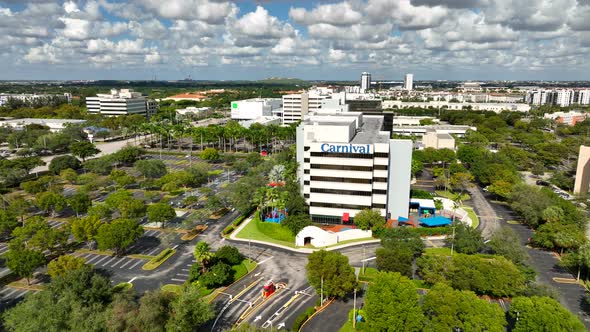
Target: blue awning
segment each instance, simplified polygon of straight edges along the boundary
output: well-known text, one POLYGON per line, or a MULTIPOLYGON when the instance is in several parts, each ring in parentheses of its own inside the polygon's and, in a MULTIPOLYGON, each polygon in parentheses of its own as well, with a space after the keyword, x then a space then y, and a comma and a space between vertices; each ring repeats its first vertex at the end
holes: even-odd
POLYGON ((420 223, 426 226, 430 227, 443 226, 451 224, 453 222, 449 219, 441 216, 434 216, 436 217, 424 218, 419 219, 420 223))
POLYGON ((406 223, 410 221, 409 218, 401 217, 402 216, 398 217, 398 222, 401 223, 406 223))

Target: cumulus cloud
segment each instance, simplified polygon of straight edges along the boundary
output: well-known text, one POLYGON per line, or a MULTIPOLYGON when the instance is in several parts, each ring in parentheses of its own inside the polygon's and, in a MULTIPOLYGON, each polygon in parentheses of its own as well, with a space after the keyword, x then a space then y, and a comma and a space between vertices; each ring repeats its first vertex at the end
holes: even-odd
POLYGON ((228 1, 191 0, 169 0, 165 1, 157 0, 140 0, 136 1, 147 9, 162 17, 169 19, 201 20, 211 24, 222 24, 227 16, 236 10, 235 5, 228 1))

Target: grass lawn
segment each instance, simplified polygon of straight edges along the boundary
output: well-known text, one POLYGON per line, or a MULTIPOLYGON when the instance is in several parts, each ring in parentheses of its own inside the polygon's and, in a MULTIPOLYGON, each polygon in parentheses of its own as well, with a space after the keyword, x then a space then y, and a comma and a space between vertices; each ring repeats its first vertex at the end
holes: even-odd
POLYGON ((450 256, 451 254, 450 248, 446 247, 442 247, 438 248, 426 248, 425 251, 426 254, 434 254, 441 255, 450 256))
POLYGON ((128 282, 122 282, 113 287, 113 291, 116 292, 122 292, 133 288, 133 284, 132 284, 128 282))
POLYGON ((208 176, 217 176, 223 174, 224 170, 210 170, 212 171, 208 171, 208 176))
POLYGON ((517 225, 522 224, 518 221, 514 220, 508 220, 507 223, 513 225, 517 225))
POLYGON ((156 256, 154 257, 149 261, 143 265, 142 269, 145 270, 153 270, 160 266, 163 263, 169 258, 176 253, 176 249, 166 248, 156 256))
POLYGON ((468 214, 472 221, 472 228, 477 228, 479 224, 479 220, 473 209, 473 208, 466 206, 461 206, 461 208, 465 210, 468 214))
POLYGON ((379 271, 375 268, 371 267, 366 267, 364 271, 364 273, 360 273, 359 276, 359 280, 364 281, 370 282, 375 278, 379 271))
MULTIPOLYGON (((435 194, 438 196, 446 198, 451 199, 451 200, 455 198, 457 194, 452 192, 439 190, 440 191, 435 191, 435 194)), ((465 201, 470 199, 470 195, 466 193, 464 193, 461 197, 461 201, 465 201)))
POLYGON ((163 285, 161 289, 162 291, 174 293, 179 295, 182 290, 183 286, 182 285, 172 284, 165 284, 167 285, 163 285))
POLYGON ((232 266, 232 270, 235 271, 234 277, 234 281, 239 279, 251 271, 257 266, 256 262, 249 261, 248 259, 244 259, 240 264, 232 266))
POLYGON ((295 238, 287 228, 279 224, 271 223, 267 223, 260 221, 257 216, 257 215, 235 236, 242 239, 249 239, 274 243, 290 247, 294 247, 295 238))

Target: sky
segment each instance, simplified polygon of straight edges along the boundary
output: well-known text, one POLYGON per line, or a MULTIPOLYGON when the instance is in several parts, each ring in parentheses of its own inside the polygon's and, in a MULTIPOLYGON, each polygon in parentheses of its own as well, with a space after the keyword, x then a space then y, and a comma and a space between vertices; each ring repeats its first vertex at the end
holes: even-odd
POLYGON ((271 77, 285 77, 316 80, 357 80, 363 71, 371 72, 373 80, 402 80, 404 73, 414 73, 414 80, 590 80, 590 0, 406 0, 296 1, 277 0, 241 1, 206 0, 71 0, 65 1, 37 0, 0 0, 0 80, 89 80, 112 79, 147 80, 174 80, 189 77, 196 80, 256 80, 271 77))

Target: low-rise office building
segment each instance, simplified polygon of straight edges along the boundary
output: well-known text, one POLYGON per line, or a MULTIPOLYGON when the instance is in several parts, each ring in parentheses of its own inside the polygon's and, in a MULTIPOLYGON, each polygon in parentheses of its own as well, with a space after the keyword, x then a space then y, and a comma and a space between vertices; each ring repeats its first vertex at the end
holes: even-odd
POLYGON ((88 113, 110 116, 128 115, 137 114, 149 117, 157 112, 158 104, 153 100, 148 99, 140 93, 129 89, 124 89, 118 90, 114 89, 108 94, 98 94, 94 97, 87 97, 86 101, 88 113))
POLYGON ((364 209, 377 209, 384 218, 395 219, 408 216, 411 169, 412 140, 404 140, 390 139, 390 133, 383 130, 383 116, 369 116, 356 112, 330 114, 314 114, 307 116, 297 129, 297 159, 299 164, 298 175, 303 195, 310 207, 310 216, 315 222, 326 223, 353 223, 355 214, 364 209))
POLYGON ((423 108, 458 110, 489 111, 500 113, 503 111, 526 112, 530 112, 530 105, 522 103, 480 103, 458 102, 437 101, 421 102, 407 102, 396 100, 387 100, 382 102, 382 109, 423 108))
POLYGON ((254 98, 237 101, 231 101, 231 119, 239 121, 253 120, 262 117, 269 117, 277 113, 281 113, 283 101, 281 98, 254 98))
POLYGON ((435 130, 428 130, 422 139, 423 144, 425 148, 443 149, 445 148, 453 150, 455 149, 455 139, 448 133, 439 133, 435 130))
POLYGON ((28 118, 23 118, 21 119, 12 119, 0 121, 0 126, 9 127, 19 130, 24 130, 26 126, 33 124, 40 125, 48 127, 51 132, 58 132, 62 130, 69 124, 82 124, 86 122, 86 120, 66 119, 50 119, 28 118))
POLYGON ((548 113, 544 114, 543 118, 554 120, 556 123, 570 126, 574 126, 578 122, 584 121, 588 117, 588 113, 573 111, 563 112, 548 113))

